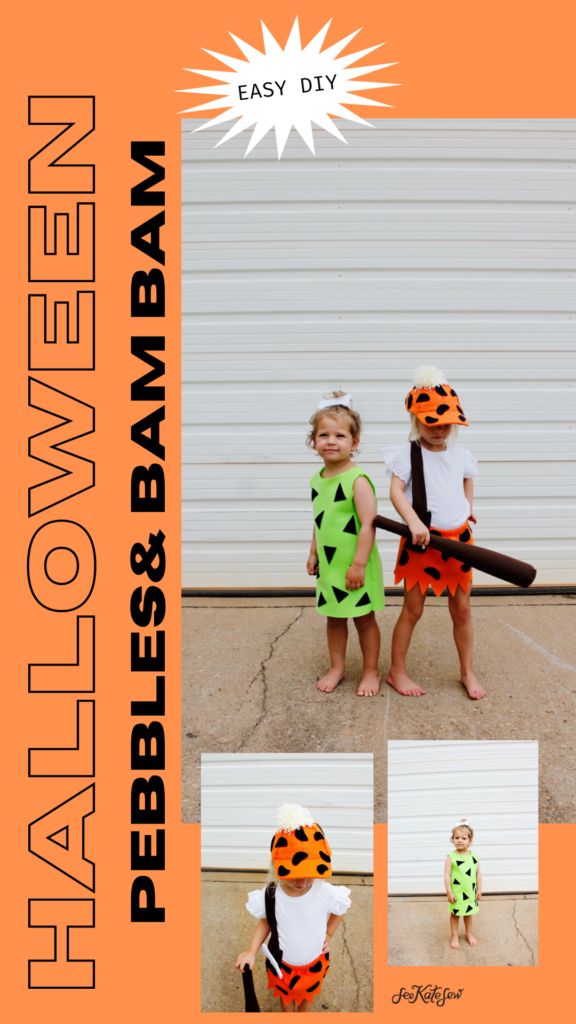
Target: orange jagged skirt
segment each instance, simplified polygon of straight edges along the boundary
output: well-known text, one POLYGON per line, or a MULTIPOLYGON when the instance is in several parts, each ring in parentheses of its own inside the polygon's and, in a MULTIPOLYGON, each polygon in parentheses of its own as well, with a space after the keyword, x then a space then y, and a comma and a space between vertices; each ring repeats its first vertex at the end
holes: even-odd
POLYGON ((283 973, 283 977, 279 978, 269 962, 266 962, 268 981, 268 987, 276 997, 280 998, 285 1005, 294 1001, 299 1005, 304 1001, 311 1002, 321 992, 325 976, 329 968, 329 953, 322 953, 308 964, 301 966, 290 965, 283 960, 281 966, 283 973))
MULTIPOLYGON (((470 566, 429 546, 422 550, 409 546, 405 538, 402 538, 399 545, 394 578, 396 584, 404 580, 408 591, 418 584, 423 595, 430 586, 435 595, 439 596, 447 589, 452 596, 459 586, 464 592, 469 592, 472 582, 472 570, 470 566)), ((429 528, 431 533, 467 544, 473 544, 472 534, 467 521, 455 530, 441 530, 433 527, 429 528)))

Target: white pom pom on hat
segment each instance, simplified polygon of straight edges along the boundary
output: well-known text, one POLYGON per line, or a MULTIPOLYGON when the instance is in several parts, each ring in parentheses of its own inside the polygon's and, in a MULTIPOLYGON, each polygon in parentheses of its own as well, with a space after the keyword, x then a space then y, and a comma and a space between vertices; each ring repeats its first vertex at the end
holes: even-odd
POLYGON ((413 375, 413 386, 417 388, 432 388, 448 382, 443 370, 433 365, 419 364, 416 368, 413 375))
POLYGON ((286 803, 279 806, 276 815, 276 821, 278 829, 287 832, 291 832, 304 825, 310 826, 314 824, 314 819, 309 810, 301 805, 286 803))

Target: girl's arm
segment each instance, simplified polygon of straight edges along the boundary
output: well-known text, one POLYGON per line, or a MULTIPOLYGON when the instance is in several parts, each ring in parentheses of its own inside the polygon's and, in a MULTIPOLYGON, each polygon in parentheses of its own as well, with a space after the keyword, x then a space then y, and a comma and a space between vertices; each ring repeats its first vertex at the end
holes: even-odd
POLYGON ((316 575, 318 567, 318 560, 315 531, 313 527, 312 537, 309 554, 306 565, 307 573, 310 575, 316 575))
POLYGON ((366 566, 375 541, 375 530, 373 526, 373 521, 376 514, 376 500, 370 484, 365 477, 358 477, 354 483, 354 503, 360 526, 354 559, 346 575, 346 586, 348 590, 358 589, 364 586, 366 566))
POLYGON ((455 903, 455 898, 451 889, 451 859, 449 855, 445 858, 444 873, 444 880, 445 888, 448 899, 450 903, 455 903))
POLYGON ((342 922, 342 915, 330 914, 328 919, 325 938, 322 950, 322 954, 328 952, 331 939, 334 934, 342 922))
POLYGON ((473 513, 474 489, 474 480, 471 478, 464 478, 463 487, 465 496, 468 501, 470 508, 469 520, 475 524, 477 521, 475 516, 473 513))
POLYGON ((399 477, 393 474, 390 489, 390 499, 395 509, 404 520, 411 531, 412 537, 412 543, 416 546, 426 547, 430 539, 430 532, 426 526, 417 515, 412 506, 405 496, 406 483, 399 477))
POLYGON ((481 872, 479 864, 477 866, 477 877, 476 879, 477 889, 476 893, 477 901, 480 901, 482 894, 482 879, 481 872))
POLYGON ((263 918, 258 922, 248 949, 239 954, 236 961, 235 966, 238 970, 242 971, 247 964, 251 970, 253 969, 256 955, 260 947, 270 934, 270 930, 267 919, 263 918))

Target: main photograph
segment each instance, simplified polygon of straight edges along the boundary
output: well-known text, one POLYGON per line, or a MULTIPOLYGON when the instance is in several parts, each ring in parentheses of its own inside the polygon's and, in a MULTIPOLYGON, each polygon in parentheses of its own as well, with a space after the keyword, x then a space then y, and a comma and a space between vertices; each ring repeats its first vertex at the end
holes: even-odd
POLYGON ((184 819, 199 820, 199 752, 269 751, 375 752, 375 820, 386 820, 385 746, 388 739, 538 739, 540 744, 540 821, 574 820, 569 768, 573 714, 574 456, 570 443, 575 229, 573 220, 575 123, 561 120, 388 120, 371 127, 345 126, 347 144, 318 132, 315 157, 292 137, 279 161, 273 140, 265 139, 245 158, 245 140, 235 139, 215 149, 222 132, 185 119, 182 126, 183 359, 183 605, 184 819), (535 568, 535 582, 518 586, 489 560, 480 572, 471 543, 535 568), (408 527, 406 539, 372 526, 375 513, 408 527), (444 540, 460 544, 459 557, 438 547, 444 540))

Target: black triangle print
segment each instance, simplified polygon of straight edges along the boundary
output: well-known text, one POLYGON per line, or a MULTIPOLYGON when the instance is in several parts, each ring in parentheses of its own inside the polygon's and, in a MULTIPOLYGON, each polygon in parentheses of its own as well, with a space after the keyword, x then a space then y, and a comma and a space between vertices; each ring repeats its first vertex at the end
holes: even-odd
POLYGON ((347 591, 342 590, 332 585, 332 589, 337 600, 339 604, 349 596, 347 591))
POLYGON ((462 899, 469 900, 472 898, 467 894, 464 892, 462 892, 462 899))
POLYGON ((461 865, 466 862, 462 860, 456 860, 456 865, 461 866, 461 865))
POLYGON ((472 860, 474 864, 477 864, 478 862, 474 855, 472 855, 472 860))
POLYGON ((326 599, 322 593, 320 593, 317 604, 318 608, 326 604, 327 603, 326 599))
POLYGON ((472 905, 468 905, 468 906, 465 913, 467 913, 473 910, 474 909, 472 905))
POLYGON ((460 881, 456 878, 455 878, 453 882, 454 885, 461 885, 460 881))
POLYGON ((466 872, 465 871, 466 875, 471 876, 472 868, 470 868, 466 872))
POLYGON ((370 604, 370 595, 366 592, 356 603, 356 607, 361 607, 370 604))
POLYGON ((334 498, 334 502, 337 502, 346 500, 346 496, 343 489, 341 484, 339 482, 334 498))
POLYGON ((353 515, 349 520, 345 527, 343 528, 343 532, 349 533, 353 535, 357 535, 357 530, 355 520, 353 515))
POLYGON ((325 555, 328 562, 330 564, 336 551, 336 547, 324 546, 323 550, 324 550, 325 555))
POLYGON ((313 488, 312 487, 311 494, 311 500, 314 501, 316 497, 317 497, 319 492, 318 492, 313 488))
POLYGON ((318 528, 320 528, 322 523, 322 520, 324 515, 324 511, 321 511, 315 518, 315 522, 318 528))

